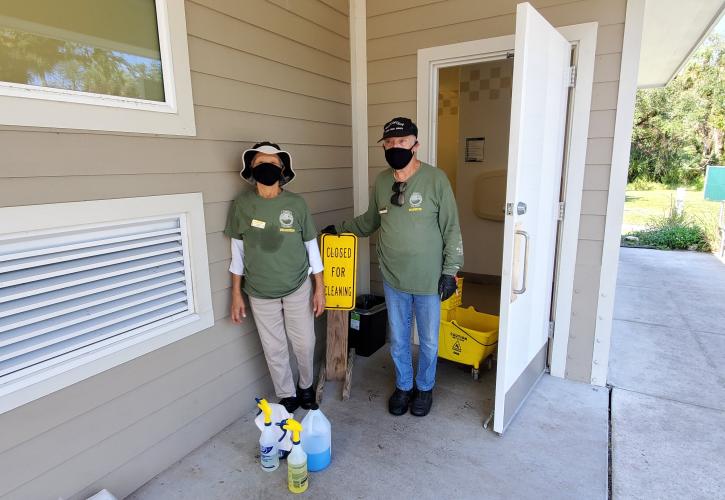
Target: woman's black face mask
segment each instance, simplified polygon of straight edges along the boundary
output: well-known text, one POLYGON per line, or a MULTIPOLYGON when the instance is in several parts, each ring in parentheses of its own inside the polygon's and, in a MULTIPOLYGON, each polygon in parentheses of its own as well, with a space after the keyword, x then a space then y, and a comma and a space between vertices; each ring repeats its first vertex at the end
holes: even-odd
POLYGON ((252 172, 252 177, 258 182, 266 186, 272 186, 281 179, 282 171, 280 167, 276 164, 266 162, 268 163, 261 163, 253 167, 252 172))
POLYGON ((386 160, 391 167, 396 170, 399 170, 406 167, 410 162, 413 157, 412 149, 417 145, 417 141, 409 150, 408 148, 392 147, 385 150, 385 156, 386 160))

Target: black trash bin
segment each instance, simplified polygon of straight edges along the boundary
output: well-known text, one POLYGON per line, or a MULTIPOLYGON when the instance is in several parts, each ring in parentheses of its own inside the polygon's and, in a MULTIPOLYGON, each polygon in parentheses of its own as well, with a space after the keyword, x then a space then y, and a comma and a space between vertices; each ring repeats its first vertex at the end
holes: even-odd
POLYGON ((349 322, 348 348, 355 348, 356 354, 368 358, 386 343, 387 321, 387 310, 384 297, 370 294, 358 296, 356 300, 356 308, 350 311, 349 322))

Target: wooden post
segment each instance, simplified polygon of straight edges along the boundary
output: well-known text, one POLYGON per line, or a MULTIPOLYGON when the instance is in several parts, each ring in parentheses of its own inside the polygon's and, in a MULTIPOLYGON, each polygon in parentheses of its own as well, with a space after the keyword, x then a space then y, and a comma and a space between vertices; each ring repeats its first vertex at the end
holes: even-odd
POLYGON ((340 310, 327 310, 327 343, 325 372, 326 376, 326 380, 336 380, 340 381, 345 380, 347 368, 348 354, 348 311, 340 310))

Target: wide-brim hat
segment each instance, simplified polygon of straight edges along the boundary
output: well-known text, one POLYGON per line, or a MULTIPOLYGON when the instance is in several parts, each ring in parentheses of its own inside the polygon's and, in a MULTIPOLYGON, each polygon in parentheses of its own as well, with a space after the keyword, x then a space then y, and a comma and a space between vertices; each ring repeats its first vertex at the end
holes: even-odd
POLYGON ((240 176, 252 185, 256 184, 255 180, 252 176, 252 161, 257 153, 273 154, 278 156, 282 162, 283 166, 280 182, 280 186, 291 182, 296 176, 291 164, 291 157, 290 153, 281 149, 279 145, 267 141, 255 144, 252 148, 248 149, 243 152, 243 168, 240 172, 240 176))

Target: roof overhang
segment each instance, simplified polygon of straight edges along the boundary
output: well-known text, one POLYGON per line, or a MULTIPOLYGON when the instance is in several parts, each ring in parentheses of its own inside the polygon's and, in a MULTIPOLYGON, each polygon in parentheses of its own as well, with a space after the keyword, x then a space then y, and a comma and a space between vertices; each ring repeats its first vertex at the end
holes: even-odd
POLYGON ((725 11, 725 0, 646 0, 638 81, 638 87, 658 87, 666 85, 679 71, 701 42, 717 24, 725 11))

